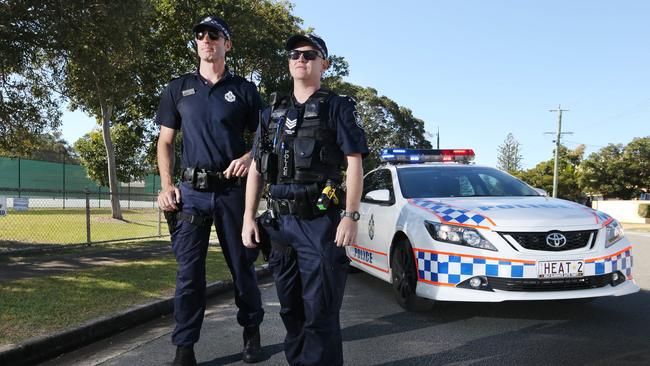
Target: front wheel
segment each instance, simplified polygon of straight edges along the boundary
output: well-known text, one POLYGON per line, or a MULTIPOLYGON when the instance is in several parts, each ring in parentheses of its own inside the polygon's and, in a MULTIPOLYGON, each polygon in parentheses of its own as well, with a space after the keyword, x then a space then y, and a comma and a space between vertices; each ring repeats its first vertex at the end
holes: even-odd
POLYGON ((412 250, 409 242, 406 240, 398 243, 391 259, 392 285, 393 290, 397 303, 403 308, 409 311, 413 311, 418 312, 430 310, 433 306, 434 302, 420 297, 415 294, 418 277, 412 250))

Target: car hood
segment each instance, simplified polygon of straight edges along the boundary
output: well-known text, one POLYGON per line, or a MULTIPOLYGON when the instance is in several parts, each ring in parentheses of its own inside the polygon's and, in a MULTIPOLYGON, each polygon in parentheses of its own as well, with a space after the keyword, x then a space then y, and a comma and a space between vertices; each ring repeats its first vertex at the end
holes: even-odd
POLYGON ((488 227, 492 229, 523 230, 527 228, 537 228, 542 227, 548 229, 573 226, 592 227, 605 225, 612 220, 607 214, 573 202, 554 198, 540 196, 538 197, 465 197, 443 198, 410 199, 409 203, 430 212, 442 222, 461 224, 466 225, 488 227))

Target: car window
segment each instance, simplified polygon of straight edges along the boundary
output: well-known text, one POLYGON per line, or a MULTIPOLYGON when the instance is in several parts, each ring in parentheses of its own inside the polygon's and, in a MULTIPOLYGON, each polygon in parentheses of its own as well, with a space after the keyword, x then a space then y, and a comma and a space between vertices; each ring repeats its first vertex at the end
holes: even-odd
POLYGON ((389 190, 390 194, 391 202, 394 202, 394 195, 392 179, 391 172, 387 169, 380 169, 370 173, 364 178, 363 187, 362 199, 365 203, 370 201, 365 199, 365 195, 369 192, 376 190, 383 189, 389 190))
POLYGON ((523 182, 512 176, 497 169, 484 167, 460 167, 438 166, 428 166, 426 167, 402 168, 397 170, 399 180, 402 193, 405 198, 450 197, 502 196, 536 196, 540 194, 523 182))

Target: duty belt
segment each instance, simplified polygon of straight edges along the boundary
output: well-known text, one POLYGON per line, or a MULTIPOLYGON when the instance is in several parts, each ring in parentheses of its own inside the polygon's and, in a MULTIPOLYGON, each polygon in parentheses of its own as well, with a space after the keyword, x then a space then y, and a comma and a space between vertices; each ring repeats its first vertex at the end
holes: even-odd
POLYGON ((182 181, 191 183, 193 188, 199 190, 212 190, 225 185, 231 185, 244 186, 245 178, 240 177, 226 178, 222 171, 214 172, 192 167, 183 170, 182 177, 182 181))

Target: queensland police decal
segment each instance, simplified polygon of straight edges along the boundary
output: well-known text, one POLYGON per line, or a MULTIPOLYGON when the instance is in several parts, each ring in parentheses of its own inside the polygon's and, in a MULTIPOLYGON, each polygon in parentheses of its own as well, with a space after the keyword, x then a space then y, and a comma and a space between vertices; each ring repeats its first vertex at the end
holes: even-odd
POLYGON ((374 238, 374 215, 371 215, 369 222, 368 234, 371 240, 374 238))
POLYGON ((233 91, 228 91, 224 96, 225 100, 231 103, 235 101, 236 99, 235 95, 231 92, 233 91))

